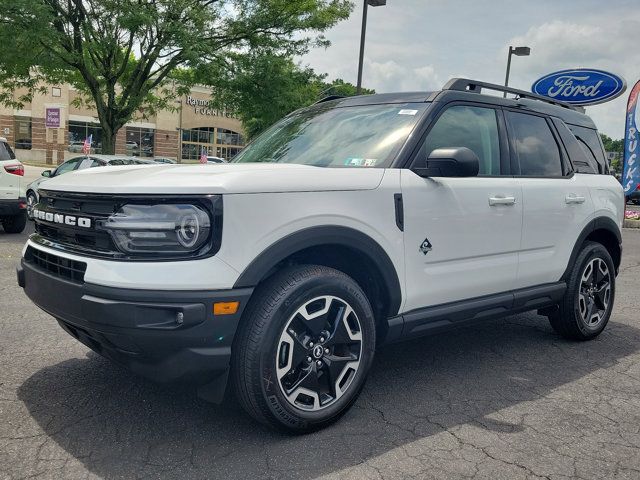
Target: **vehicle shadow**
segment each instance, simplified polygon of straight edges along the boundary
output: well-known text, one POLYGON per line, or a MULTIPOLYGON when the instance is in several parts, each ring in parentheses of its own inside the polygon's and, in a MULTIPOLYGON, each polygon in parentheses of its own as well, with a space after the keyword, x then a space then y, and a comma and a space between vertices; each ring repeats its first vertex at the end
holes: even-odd
POLYGON ((388 347, 379 352, 364 391, 357 403, 337 424, 317 433, 301 436, 292 436, 276 433, 256 423, 235 406, 214 406, 198 399, 192 388, 156 385, 135 376, 90 352, 86 358, 69 360, 39 370, 20 386, 18 396, 46 434, 93 473, 107 479, 144 476, 170 478, 312 478, 355 465, 407 443, 439 433, 454 426, 471 422, 478 427, 501 432, 518 432, 520 425, 487 418, 490 414, 526 401, 535 400, 562 386, 615 364, 623 358, 637 351, 640 344, 640 330, 624 324, 612 322, 596 341, 580 343, 565 341, 553 333, 544 318, 529 313, 476 326, 388 347))

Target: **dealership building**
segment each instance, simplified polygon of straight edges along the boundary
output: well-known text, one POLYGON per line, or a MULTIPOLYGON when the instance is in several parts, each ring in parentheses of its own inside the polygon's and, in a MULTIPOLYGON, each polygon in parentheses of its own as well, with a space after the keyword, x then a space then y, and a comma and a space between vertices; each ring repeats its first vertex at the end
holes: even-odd
MULTIPOLYGON (((240 121, 223 111, 216 110, 210 106, 211 90, 195 86, 187 96, 176 99, 174 111, 161 111, 152 116, 139 115, 119 130, 116 142, 116 154, 146 157, 166 157, 187 161, 196 161, 205 149, 207 154, 229 159, 241 150, 245 141, 240 121)), ((77 106, 79 94, 73 87, 67 85, 47 86, 47 94, 37 93, 30 103, 25 103, 20 110, 0 106, 0 136, 4 136, 14 148, 18 159, 27 160, 56 165, 80 153, 85 139, 92 135, 92 153, 101 153, 101 142, 102 134, 96 111, 85 106, 77 106)), ((23 92, 18 91, 13 94, 17 100, 23 92)))

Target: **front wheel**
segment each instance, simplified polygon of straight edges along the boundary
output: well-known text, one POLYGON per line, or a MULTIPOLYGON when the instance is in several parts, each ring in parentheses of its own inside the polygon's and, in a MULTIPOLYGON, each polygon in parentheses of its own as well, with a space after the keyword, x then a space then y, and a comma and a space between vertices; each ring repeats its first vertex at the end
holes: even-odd
POLYGON ((342 272, 323 266, 305 265, 290 267, 277 274, 257 289, 251 302, 243 316, 243 322, 234 345, 233 376, 238 397, 245 410, 258 420, 279 429, 301 433, 321 428, 337 420, 355 401, 363 386, 374 356, 375 344, 375 326, 373 313, 368 300, 356 282, 342 272))
POLYGON ((29 191, 27 194, 26 198, 27 208, 27 216, 29 220, 33 220, 33 210, 38 201, 36 195, 33 191, 29 191))
POLYGON ((549 320, 554 330, 566 338, 577 340, 589 340, 594 338, 602 332, 609 320, 613 307, 615 291, 615 269, 611 256, 604 246, 595 242, 586 242, 576 259, 567 281, 567 291, 557 310, 549 316, 549 320))

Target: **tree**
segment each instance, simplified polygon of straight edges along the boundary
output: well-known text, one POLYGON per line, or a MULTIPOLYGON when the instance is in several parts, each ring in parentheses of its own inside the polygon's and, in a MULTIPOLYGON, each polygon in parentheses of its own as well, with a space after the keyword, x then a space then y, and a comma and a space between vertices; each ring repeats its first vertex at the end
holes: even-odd
MULTIPOLYGON (((255 51, 251 54, 237 54, 227 58, 224 64, 211 64, 197 73, 199 83, 210 85, 215 93, 212 99, 213 104, 218 108, 232 111, 240 118, 248 138, 252 138, 280 119, 293 111, 311 104, 329 95, 352 96, 356 94, 356 86, 339 79, 327 84, 325 74, 318 74, 311 68, 298 65, 287 55, 279 55, 269 51, 255 51)), ((373 90, 363 89, 364 94, 376 93, 373 90)))
POLYGON ((198 77, 193 72, 208 64, 224 65, 229 56, 243 55, 265 47, 280 55, 304 54, 311 46, 328 44, 321 33, 349 15, 353 5, 347 0, 0 0, 0 39, 4 52, 0 60, 0 102, 18 108, 49 83, 69 82, 83 94, 82 99, 96 109, 103 132, 103 153, 114 153, 117 131, 136 114, 153 115, 157 110, 175 108, 173 101, 176 97, 187 93, 198 77), (24 92, 15 100, 14 91, 24 92))
POLYGON ((600 133, 600 135, 606 152, 623 152, 624 148, 624 139, 614 140, 607 136, 606 134, 600 133))

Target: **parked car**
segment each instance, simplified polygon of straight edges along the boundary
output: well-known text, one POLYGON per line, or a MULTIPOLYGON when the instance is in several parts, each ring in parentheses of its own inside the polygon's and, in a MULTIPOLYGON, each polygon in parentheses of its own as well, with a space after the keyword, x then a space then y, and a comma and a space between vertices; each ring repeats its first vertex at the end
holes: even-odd
POLYGON ((0 221, 6 233, 19 233, 24 230, 27 216, 26 215, 27 207, 24 195, 24 187, 23 183, 24 167, 21 162, 16 159, 14 152, 5 138, 0 137, 0 221))
MULTIPOLYGON (((201 397, 220 402, 228 385, 246 411, 257 420, 280 430, 308 432, 333 423, 353 405, 364 385, 378 346, 530 309, 546 317, 557 334, 575 340, 594 340, 605 328, 612 312, 622 249, 623 193, 621 185, 606 171, 606 160, 594 121, 570 105, 523 91, 466 79, 453 79, 437 92, 380 94, 326 100, 287 116, 256 139, 228 165, 186 165, 170 169, 152 165, 143 176, 138 169, 99 169, 51 179, 35 212, 37 234, 28 240, 17 279, 30 299, 56 319, 65 331, 98 353, 158 381, 196 380, 201 397), (594 147, 591 161, 576 136, 594 147), (487 90, 515 94, 515 98, 484 94, 487 90)), ((576 368, 558 363, 553 369, 576 368)), ((586 362, 591 354, 580 346, 586 362)), ((415 392, 406 391, 407 403, 415 392)))
POLYGON ((157 163, 172 164, 176 164, 177 162, 176 160, 171 158, 165 157, 155 157, 154 156, 153 161, 157 163))
POLYGON ((627 195, 626 199, 628 203, 636 205, 640 205, 640 189, 636 187, 636 190, 627 195))
POLYGON ((81 153, 83 150, 84 145, 84 141, 73 141, 69 143, 68 147, 68 151, 74 153, 81 153))
POLYGON ((29 219, 33 219, 32 214, 32 210, 39 200, 39 187, 41 183, 51 178, 59 176, 73 171, 96 167, 139 164, 153 164, 153 160, 119 155, 105 155, 91 154, 93 155, 75 157, 61 164, 53 170, 44 170, 41 174, 41 178, 35 180, 26 187, 26 193, 27 215, 29 219))
POLYGON ((228 163, 226 162, 228 161, 223 158, 215 156, 207 156, 207 163, 228 163))

